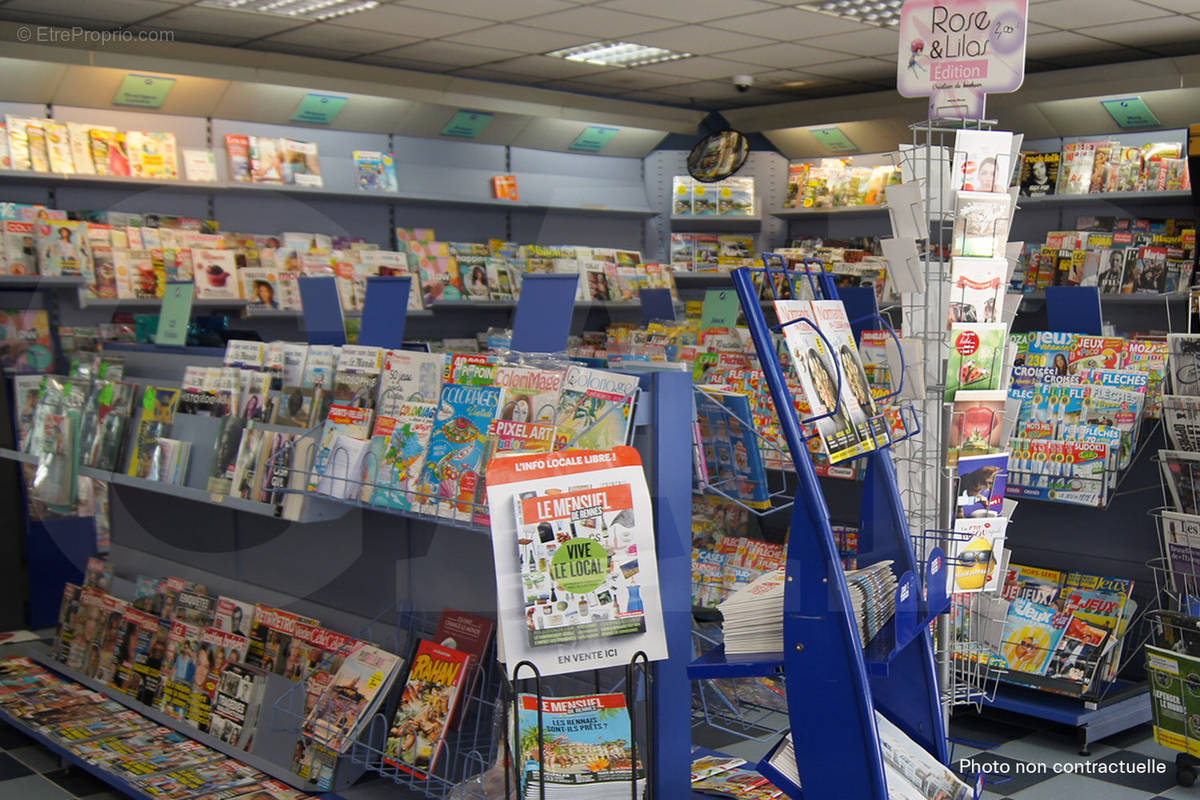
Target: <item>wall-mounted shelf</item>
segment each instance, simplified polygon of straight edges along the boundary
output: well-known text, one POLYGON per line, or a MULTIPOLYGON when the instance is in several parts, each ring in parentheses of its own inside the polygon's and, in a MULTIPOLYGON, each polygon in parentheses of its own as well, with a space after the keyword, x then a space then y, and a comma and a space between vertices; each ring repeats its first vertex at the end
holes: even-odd
POLYGON ((81 276, 1 275, 0 280, 0 291, 13 289, 18 290, 32 290, 77 288, 84 285, 85 279, 81 276))
POLYGON ((1090 203, 1134 203, 1143 204, 1192 202, 1192 191, 1155 191, 1153 192, 1124 192, 1054 195, 1036 197, 1022 196, 1018 198, 1018 208, 1033 205, 1051 206, 1090 203))
MULTIPOLYGON (((160 308, 162 304, 162 298, 80 298, 81 308, 160 308)), ((243 299, 226 299, 202 298, 193 300, 192 304, 193 308, 222 308, 235 309, 247 307, 248 301, 243 299)))
POLYGON ((614 207, 600 204, 560 204, 424 193, 350 191, 319 187, 307 187, 288 184, 265 184, 230 182, 204 182, 142 178, 127 176, 97 176, 10 170, 0 170, 0 182, 33 183, 53 186, 159 188, 196 192, 245 193, 265 192, 325 199, 353 199, 370 203, 423 204, 475 207, 510 208, 516 210, 558 212, 581 215, 651 217, 657 213, 647 206, 614 207))
POLYGON ((785 218, 802 217, 817 217, 831 215, 871 215, 886 214, 888 206, 882 205, 808 208, 785 208, 768 211, 771 215, 785 218))
MULTIPOLYGON (((1186 304, 1189 300, 1189 292, 1174 292, 1165 294, 1151 293, 1125 294, 1100 294, 1101 305, 1119 306, 1124 305, 1140 306, 1161 305, 1168 303, 1177 303, 1186 304)), ((1042 301, 1046 300, 1045 291, 1036 291, 1022 294, 1023 300, 1042 301)))
POLYGON ((729 232, 758 231, 761 227, 763 220, 761 215, 683 215, 670 217, 671 230, 679 232, 710 232, 714 233, 729 232))

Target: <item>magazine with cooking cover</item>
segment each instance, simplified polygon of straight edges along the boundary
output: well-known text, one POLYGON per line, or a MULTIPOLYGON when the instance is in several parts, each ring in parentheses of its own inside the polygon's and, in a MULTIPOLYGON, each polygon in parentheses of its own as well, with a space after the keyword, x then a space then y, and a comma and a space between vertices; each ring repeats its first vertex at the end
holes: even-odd
POLYGON ((557 408, 555 442, 555 448, 606 449, 624 444, 627 440, 638 384, 638 378, 571 364, 565 375, 557 408))
POLYGON ((393 680, 403 661, 402 657, 362 643, 359 648, 347 656, 334 676, 333 681, 304 722, 304 733, 314 741, 337 752, 344 752, 357 737, 363 726, 387 695, 393 680))
POLYGON ((1021 195, 1032 197, 1042 197, 1054 194, 1058 180, 1062 154, 1057 152, 1027 152, 1022 155, 1022 162, 1019 182, 1021 195))
POLYGON ((1009 194, 1001 192, 988 193, 961 191, 956 198, 955 215, 951 256, 959 256, 1004 259, 1010 224, 1013 201, 1009 194))
POLYGON ((196 299, 237 299, 241 296, 238 275, 238 268, 234 252, 230 250, 204 249, 192 249, 196 299))
POLYGON ((399 405, 395 410, 396 416, 379 416, 373 433, 365 473, 369 483, 363 487, 362 500, 376 505, 407 510, 414 510, 426 499, 416 495, 418 478, 421 474, 426 450, 434 428, 437 405, 431 403, 410 402, 399 405))
POLYGON ((1008 520, 1004 517, 985 518, 961 518, 954 521, 955 535, 947 557, 949 568, 947 579, 947 592, 952 593, 993 592, 1002 586, 1004 576, 1000 569, 999 558, 1003 549, 1008 520))
POLYGON ((445 384, 442 388, 423 464, 416 482, 416 491, 421 500, 419 510, 423 513, 439 514, 465 520, 471 519, 474 513, 478 489, 486 464, 488 427, 500 410, 503 391, 500 387, 445 384))
POLYGON ((1011 602, 1002 635, 1002 653, 1010 670, 1038 675, 1044 674, 1050 659, 1064 633, 1069 617, 1053 606, 1040 604, 1022 597, 1016 597, 1011 602))
POLYGON ((1008 263, 1004 258, 978 258, 956 257, 952 259, 947 330, 955 323, 1000 323, 1007 284, 1006 280, 1008 263))
POLYGON ((192 677, 191 698, 186 713, 186 721, 204 732, 209 730, 219 681, 222 673, 228 665, 244 662, 250 641, 247 637, 221 631, 213 627, 201 629, 195 660, 195 667, 192 677))
POLYGON ((643 650, 651 661, 666 657, 649 498, 640 459, 635 449, 623 446, 610 451, 574 451, 524 455, 494 460, 488 468, 488 489, 499 600, 498 613, 504 661, 510 668, 527 659, 544 675, 626 664, 633 653, 643 650))
POLYGON ((615 693, 552 698, 542 697, 530 694, 519 695, 513 737, 516 767, 521 771, 521 797, 533 800, 544 790, 546 797, 623 797, 631 792, 640 797, 644 788, 645 774, 640 758, 634 761, 632 727, 625 694, 615 693), (541 741, 554 742, 553 757, 538 752, 541 741))
POLYGON ((951 190, 971 192, 1005 192, 1008 188, 1014 170, 1012 160, 1013 134, 1009 132, 960 129, 956 135, 953 160, 951 190))
POLYGON ((384 761, 419 777, 434 771, 446 748, 444 740, 466 687, 472 657, 467 653, 426 640, 419 640, 384 749, 384 761))
POLYGON ((158 438, 168 435, 174 419, 175 408, 180 394, 180 389, 148 386, 143 393, 141 410, 127 472, 131 476, 146 477, 152 467, 158 438))
POLYGON ((809 301, 777 300, 774 305, 781 324, 786 325, 784 332, 788 353, 803 392, 803 400, 813 417, 822 417, 815 422, 822 451, 833 464, 873 450, 876 446, 868 431, 865 416, 853 398, 848 379, 840 380, 842 391, 838 393, 840 369, 822 336, 814 329, 819 323, 809 301))

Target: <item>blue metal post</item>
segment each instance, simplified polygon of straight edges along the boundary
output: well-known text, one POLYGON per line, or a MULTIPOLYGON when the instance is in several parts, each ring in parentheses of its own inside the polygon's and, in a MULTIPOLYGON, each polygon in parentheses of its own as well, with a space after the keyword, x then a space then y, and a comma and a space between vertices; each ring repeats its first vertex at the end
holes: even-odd
POLYGON ((521 292, 513 318, 512 349, 519 352, 558 352, 566 349, 572 320, 579 275, 570 274, 534 274, 525 274, 522 281, 521 292))
POLYGON ((346 344, 345 326, 335 277, 302 277, 298 281, 303 309, 303 320, 306 337, 309 344, 342 346, 346 344))
POLYGON ((365 298, 358 344, 393 349, 401 349, 403 341, 412 276, 370 276, 366 282, 367 290, 365 298))

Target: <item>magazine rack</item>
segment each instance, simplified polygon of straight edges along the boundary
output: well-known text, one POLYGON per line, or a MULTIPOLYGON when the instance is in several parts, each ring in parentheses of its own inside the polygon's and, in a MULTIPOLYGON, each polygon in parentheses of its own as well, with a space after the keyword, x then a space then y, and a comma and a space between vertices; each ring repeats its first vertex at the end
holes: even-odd
MULTIPOLYGON (((791 455, 798 481, 787 550, 782 653, 728 657, 717 647, 688 667, 693 679, 784 675, 796 764, 804 791, 776 773, 765 758, 758 768, 791 797, 821 800, 845 797, 884 800, 888 795, 874 711, 877 707, 940 762, 948 763, 945 731, 928 622, 946 609, 944 558, 939 548, 931 551, 924 586, 914 577, 922 573, 913 550, 891 459, 886 447, 868 455, 859 536, 859 563, 892 559, 901 578, 894 634, 877 657, 863 652, 828 511, 797 416, 754 285, 753 273, 773 270, 738 269, 731 273, 791 455), (841 761, 861 765, 853 771, 831 770, 828 765, 841 761)), ((831 282, 824 282, 820 294, 833 300, 838 296, 831 282)))

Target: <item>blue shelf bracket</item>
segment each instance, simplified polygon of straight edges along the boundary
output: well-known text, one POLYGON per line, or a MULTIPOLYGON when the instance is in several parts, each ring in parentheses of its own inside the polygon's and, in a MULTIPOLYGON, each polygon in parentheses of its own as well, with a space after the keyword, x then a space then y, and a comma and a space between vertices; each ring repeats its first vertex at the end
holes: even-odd
POLYGON ((413 276, 369 276, 366 281, 367 290, 364 302, 358 344, 393 349, 402 348, 409 298, 413 276))

